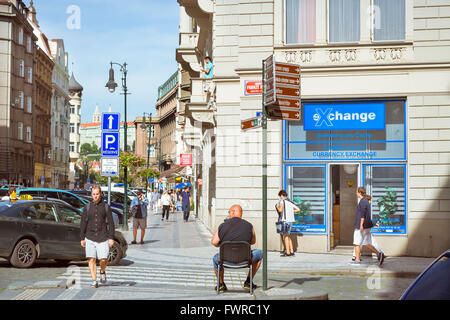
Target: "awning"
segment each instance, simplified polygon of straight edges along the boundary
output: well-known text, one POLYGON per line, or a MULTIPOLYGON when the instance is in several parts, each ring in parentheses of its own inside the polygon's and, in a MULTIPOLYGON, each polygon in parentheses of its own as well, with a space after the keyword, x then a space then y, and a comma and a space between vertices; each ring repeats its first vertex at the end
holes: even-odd
POLYGON ((183 174, 186 167, 185 166, 175 165, 175 166, 165 171, 161 172, 160 177, 167 177, 165 178, 173 177, 183 174))

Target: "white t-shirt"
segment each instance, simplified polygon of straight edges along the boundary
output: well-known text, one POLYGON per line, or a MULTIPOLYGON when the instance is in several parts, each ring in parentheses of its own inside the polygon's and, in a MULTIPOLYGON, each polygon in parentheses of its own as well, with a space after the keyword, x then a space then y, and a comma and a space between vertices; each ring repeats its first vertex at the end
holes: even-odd
POLYGON ((295 222, 294 209, 298 209, 298 207, 294 205, 294 204, 287 200, 280 200, 280 206, 283 202, 285 207, 284 209, 285 213, 283 211, 281 214, 281 219, 282 221, 291 222, 295 222), (285 217, 286 215, 286 219, 285 217))
POLYGON ((170 195, 166 194, 167 195, 163 195, 161 199, 161 204, 164 206, 169 206, 171 202, 171 198, 170 195))

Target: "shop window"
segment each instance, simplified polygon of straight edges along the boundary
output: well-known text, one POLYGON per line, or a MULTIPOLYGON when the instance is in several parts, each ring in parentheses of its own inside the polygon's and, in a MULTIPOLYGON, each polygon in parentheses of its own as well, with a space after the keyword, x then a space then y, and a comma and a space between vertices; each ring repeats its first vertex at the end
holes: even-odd
POLYGON ((333 43, 358 42, 360 41, 360 0, 329 0, 329 42, 333 43))
POLYGON ((316 0, 286 0, 286 44, 313 44, 316 40, 316 0))
POLYGON ((393 41, 398 40, 400 41, 405 40, 405 30, 406 26, 405 21, 405 15, 406 11, 405 4, 405 0, 373 0, 374 9, 373 12, 374 15, 373 20, 373 41, 393 41))
MULTIPOLYGON (((405 100, 394 100, 392 101, 376 101, 362 102, 358 101, 344 102, 306 102, 302 103, 303 115, 300 121, 286 121, 285 126, 285 137, 284 160, 291 160, 406 160, 405 100), (355 115, 360 117, 371 105, 381 105, 383 110, 375 115, 381 120, 378 124, 385 129, 367 130, 371 128, 365 121, 359 122, 359 130, 349 130, 345 126, 335 130, 310 130, 311 123, 326 119, 331 115, 335 117, 345 117, 347 108, 356 109, 360 113, 355 115)), ((333 128, 333 126, 323 126, 327 128, 333 128)), ((337 122, 329 122, 334 125, 337 122)), ((352 115, 353 111, 347 114, 352 115)))
POLYGON ((371 207, 372 220, 381 222, 379 228, 375 227, 371 230, 375 233, 381 233, 406 234, 406 212, 407 214, 406 201, 407 197, 406 190, 406 165, 363 165, 364 175, 364 183, 367 193, 372 196, 371 207))
POLYGON ((293 166, 289 165, 285 167, 286 172, 285 187, 289 198, 300 208, 300 212, 295 214, 295 221, 293 225, 292 232, 321 233, 326 233, 326 165, 303 165, 293 166))

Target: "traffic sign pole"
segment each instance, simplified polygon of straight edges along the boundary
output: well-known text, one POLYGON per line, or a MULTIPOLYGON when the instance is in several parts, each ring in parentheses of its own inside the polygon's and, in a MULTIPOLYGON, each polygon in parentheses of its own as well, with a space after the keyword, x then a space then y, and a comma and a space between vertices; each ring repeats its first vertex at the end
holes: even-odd
MULTIPOLYGON (((263 276, 263 290, 266 291, 268 287, 267 284, 267 273, 268 269, 267 252, 267 115, 264 100, 264 94, 265 90, 263 90, 262 101, 262 135, 263 133, 262 142, 262 181, 262 194, 263 224, 263 276)), ((263 89, 265 84, 265 61, 263 61, 262 66, 262 71, 263 89)))

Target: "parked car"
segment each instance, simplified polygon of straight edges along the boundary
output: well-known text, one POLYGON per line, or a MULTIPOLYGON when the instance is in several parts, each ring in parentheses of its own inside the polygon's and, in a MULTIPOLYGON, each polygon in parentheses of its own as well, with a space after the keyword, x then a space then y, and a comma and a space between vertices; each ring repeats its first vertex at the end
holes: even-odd
MULTIPOLYGON (((77 210, 60 202, 45 200, 20 200, 16 201, 6 201, 0 202, 0 257, 6 258, 16 268, 29 268, 39 259, 53 259, 59 261, 78 261, 85 260, 85 249, 80 246, 80 226, 81 216, 77 210)), ((108 260, 108 265, 116 265, 121 259, 125 257, 128 246, 126 240, 119 231, 115 231, 114 244, 109 253, 108 260)))
POLYGON ((423 271, 413 283, 409 286, 400 299, 401 300, 450 300, 450 249, 449 249, 438 257, 435 261, 423 271))
MULTIPOLYGON (((19 197, 22 195, 30 195, 33 197, 44 197, 58 199, 62 200, 74 207, 81 212, 88 201, 70 192, 63 190, 56 189, 36 188, 25 188, 17 190, 17 196, 19 197)), ((115 210, 112 206, 113 217, 116 227, 121 223, 123 214, 119 210, 115 210)))
MULTIPOLYGON (((117 215, 118 219, 118 224, 122 225, 123 223, 123 206, 119 205, 118 205, 115 203, 111 202, 110 205, 113 214, 117 215)), ((93 197, 90 195, 82 195, 78 194, 79 197, 89 202, 91 202, 93 201, 93 197)), ((106 204, 108 202, 106 198, 103 198, 103 200, 106 204)))

